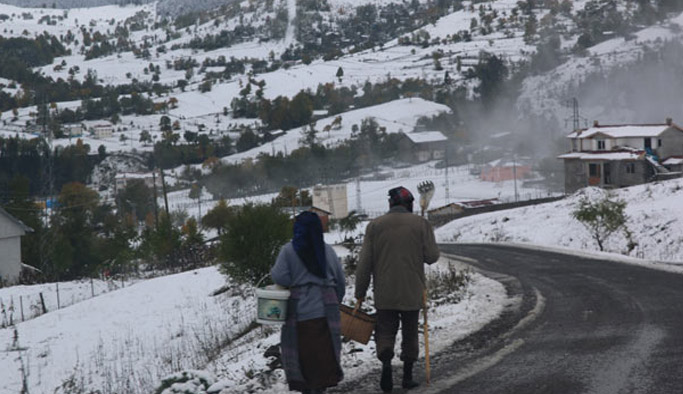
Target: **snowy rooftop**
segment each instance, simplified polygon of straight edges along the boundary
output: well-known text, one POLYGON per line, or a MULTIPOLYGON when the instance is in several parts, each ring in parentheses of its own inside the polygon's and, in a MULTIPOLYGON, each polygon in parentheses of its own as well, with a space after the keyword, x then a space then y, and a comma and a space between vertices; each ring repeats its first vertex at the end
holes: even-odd
POLYGON ((424 132, 404 133, 411 141, 417 144, 422 143, 448 141, 447 137, 442 134, 441 132, 437 131, 428 131, 424 132))
POLYGON ((667 159, 662 163, 665 165, 678 165, 683 164, 683 158, 679 157, 672 157, 667 159))
MULTIPOLYGON (((573 132, 567 138, 578 138, 582 139, 591 138, 599 134, 602 134, 614 138, 643 137, 656 137, 672 126, 665 124, 659 125, 616 125, 596 126, 586 129, 573 132)), ((675 124, 673 127, 678 128, 675 124)))
POLYGON ((152 172, 148 172, 146 173, 119 173, 115 175, 115 179, 144 179, 148 178, 153 177, 153 173, 152 172))
POLYGON ((559 159, 568 159, 591 160, 611 160, 615 161, 620 160, 639 160, 642 156, 642 152, 636 152, 606 152, 602 153, 588 152, 572 152, 558 156, 559 159))

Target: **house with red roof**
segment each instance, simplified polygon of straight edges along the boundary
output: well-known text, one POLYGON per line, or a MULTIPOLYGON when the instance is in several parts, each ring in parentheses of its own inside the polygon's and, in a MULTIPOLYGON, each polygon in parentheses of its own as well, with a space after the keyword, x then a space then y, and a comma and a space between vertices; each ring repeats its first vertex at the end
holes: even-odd
POLYGON ((625 187, 663 179, 667 179, 681 176, 683 152, 683 129, 674 123, 671 118, 667 118, 664 124, 637 124, 601 125, 596 121, 592 127, 574 131, 568 135, 571 151, 557 157, 564 161, 565 175, 565 192, 570 193, 587 186, 595 186, 608 188, 625 187))

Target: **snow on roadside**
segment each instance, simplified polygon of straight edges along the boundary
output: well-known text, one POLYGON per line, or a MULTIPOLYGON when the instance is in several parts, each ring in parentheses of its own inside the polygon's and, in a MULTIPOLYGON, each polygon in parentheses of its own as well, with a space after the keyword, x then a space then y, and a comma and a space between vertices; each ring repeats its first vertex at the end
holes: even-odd
MULTIPOLYGON (((471 279, 463 293, 461 301, 455 304, 431 305, 429 312, 430 330, 430 351, 434 354, 444 349, 455 341, 459 340, 476 331, 501 314, 504 309, 517 301, 508 297, 502 284, 475 273, 471 273, 471 279)), ((288 391, 282 370, 271 371, 267 364, 271 361, 263 356, 268 347, 279 343, 279 329, 267 328, 263 335, 264 339, 256 343, 252 340, 245 341, 229 351, 209 367, 216 376, 223 376, 211 389, 221 389, 219 394, 234 394, 248 392, 261 392, 267 394, 283 393, 288 391)), ((351 342, 342 343, 342 367, 347 381, 360 377, 379 366, 375 353, 375 343, 371 340, 367 345, 351 342)), ((426 270, 428 276, 448 270, 450 265, 460 271, 468 268, 462 263, 443 256, 439 262, 426 270)), ((350 282, 343 303, 347 305, 353 305, 354 285, 350 282)), ((396 353, 400 354, 400 332, 396 344, 396 353)), ((424 349, 423 338, 420 338, 422 357, 424 349)), ((353 278, 346 279, 353 283, 353 278)))
MULTIPOLYGON (((593 200, 608 194, 627 203, 625 213, 628 217, 627 226, 636 245, 632 250, 628 251, 628 240, 625 232, 617 232, 605 241, 605 251, 641 259, 647 265, 648 261, 669 262, 668 266, 679 265, 683 272, 683 207, 680 203, 683 199, 683 178, 614 190, 610 192, 596 188, 586 188, 562 200, 550 203, 466 217, 454 221, 436 230, 437 239, 441 242, 510 242, 558 247, 583 251, 598 251, 597 245, 586 228, 570 214, 576 207, 582 196, 588 196, 593 200)), ((652 266, 663 266, 657 263, 648 263, 652 266)))
MULTIPOLYGON (((0 392, 19 392, 21 388, 21 363, 27 366, 30 392, 52 392, 66 382, 91 388, 98 388, 104 392, 149 393, 165 377, 179 371, 202 369, 218 378, 213 388, 224 393, 240 393, 251 390, 273 393, 283 392, 285 387, 282 369, 268 374, 270 360, 262 355, 269 346, 279 343, 279 327, 262 327, 245 332, 254 317, 255 300, 249 288, 236 287, 216 297, 209 294, 226 284, 225 277, 212 267, 144 281, 16 325, 18 337, 15 342, 13 329, 0 329, 3 347, 0 357, 0 392), (218 343, 231 344, 221 353, 212 353, 218 343)), ((434 352, 478 329, 495 317, 510 303, 501 284, 473 273, 462 301, 454 305, 433 306, 430 312, 432 332, 430 345, 434 352)), ((375 367, 374 342, 366 346, 350 343, 344 345, 343 363, 347 379, 352 379, 375 367)), ((427 270, 433 273, 447 269, 449 264, 460 264, 444 258, 427 270)), ((353 291, 352 282, 347 289, 345 303, 350 304, 353 291)))

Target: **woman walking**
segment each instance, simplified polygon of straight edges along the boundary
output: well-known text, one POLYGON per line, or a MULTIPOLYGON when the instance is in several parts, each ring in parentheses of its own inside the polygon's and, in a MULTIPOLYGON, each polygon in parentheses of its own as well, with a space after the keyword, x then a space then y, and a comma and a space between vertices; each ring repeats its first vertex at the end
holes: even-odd
POLYGON ((312 212, 303 212, 297 216, 294 225, 294 235, 292 241, 283 246, 274 266, 271 270, 271 277, 276 284, 291 288, 286 322, 281 331, 281 350, 283 364, 290 390, 313 394, 323 392, 327 387, 334 386, 343 378, 340 362, 341 342, 339 305, 345 293, 345 280, 339 259, 331 246, 325 244, 323 237, 322 224, 318 215, 312 212))

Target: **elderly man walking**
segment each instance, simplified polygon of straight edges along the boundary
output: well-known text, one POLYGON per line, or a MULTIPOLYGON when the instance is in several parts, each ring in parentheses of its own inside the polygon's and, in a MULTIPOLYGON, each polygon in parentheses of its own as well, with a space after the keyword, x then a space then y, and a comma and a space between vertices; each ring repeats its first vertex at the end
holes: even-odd
POLYGON ((355 296, 358 302, 363 302, 372 277, 374 289, 374 303, 377 310, 377 322, 375 334, 377 357, 382 363, 380 386, 384 392, 390 392, 393 388, 391 361, 394 356, 394 347, 397 333, 400 323, 402 335, 401 353, 400 358, 403 362, 402 388, 410 389, 420 385, 413 378, 413 366, 419 355, 418 328, 419 311, 423 306, 423 293, 426 287, 424 269, 424 263, 431 264, 437 261, 440 254, 431 225, 422 217, 412 214, 414 199, 410 191, 402 186, 389 190, 389 212, 369 223, 367 227, 356 273, 356 285, 355 296))

